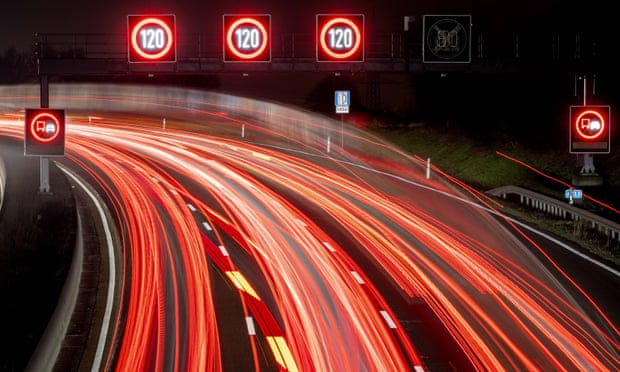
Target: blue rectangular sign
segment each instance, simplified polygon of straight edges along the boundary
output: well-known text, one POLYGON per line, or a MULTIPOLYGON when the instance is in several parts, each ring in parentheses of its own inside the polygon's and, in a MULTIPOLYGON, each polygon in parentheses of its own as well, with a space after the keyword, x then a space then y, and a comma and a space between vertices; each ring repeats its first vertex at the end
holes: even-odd
POLYGON ((350 106, 350 91, 335 91, 335 106, 350 106))
POLYGON ((572 198, 573 199, 581 199, 583 198, 583 194, 582 190, 576 189, 568 189, 566 190, 565 191, 565 198, 568 199, 572 198))

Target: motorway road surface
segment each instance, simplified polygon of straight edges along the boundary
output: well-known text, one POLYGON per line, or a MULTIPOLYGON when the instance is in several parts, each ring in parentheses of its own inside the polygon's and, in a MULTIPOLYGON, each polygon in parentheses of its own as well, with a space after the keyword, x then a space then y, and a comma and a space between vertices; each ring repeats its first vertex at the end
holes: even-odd
MULTIPOLYGON (((471 194, 438 176, 426 178, 424 164, 356 129, 259 104, 231 106, 229 101, 210 102, 187 95, 181 97, 128 95, 106 96, 93 91, 90 95, 62 96, 62 103, 82 102, 70 115, 65 157, 57 162, 72 175, 94 186, 117 224, 120 279, 112 291, 109 323, 103 324, 108 342, 96 366, 121 370, 252 370, 329 371, 368 370, 549 370, 568 369, 614 370, 620 367, 617 321, 610 313, 617 303, 603 309, 587 289, 563 269, 555 254, 546 254, 547 244, 533 239, 518 226, 488 211, 500 206, 479 194, 471 194), (107 105, 135 103, 136 109, 148 110, 149 116, 89 110, 86 103, 103 102, 107 105), (162 123, 161 117, 175 118, 162 123)), ((20 139, 20 120, 8 116, 0 122, 3 135, 20 139)), ((610 290, 617 289, 618 274, 612 270, 601 271, 616 283, 610 290)))

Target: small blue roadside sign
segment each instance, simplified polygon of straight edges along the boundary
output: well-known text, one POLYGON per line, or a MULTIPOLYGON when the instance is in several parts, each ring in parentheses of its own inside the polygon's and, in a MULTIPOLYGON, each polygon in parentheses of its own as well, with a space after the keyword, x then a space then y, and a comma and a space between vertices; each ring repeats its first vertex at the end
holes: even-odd
POLYGON ((334 97, 335 101, 336 113, 349 113, 350 101, 350 91, 335 91, 335 93, 334 97))
POLYGON ((565 198, 568 199, 573 199, 573 200, 577 199, 581 199, 583 198, 583 194, 582 190, 576 189, 569 189, 565 190, 565 198))

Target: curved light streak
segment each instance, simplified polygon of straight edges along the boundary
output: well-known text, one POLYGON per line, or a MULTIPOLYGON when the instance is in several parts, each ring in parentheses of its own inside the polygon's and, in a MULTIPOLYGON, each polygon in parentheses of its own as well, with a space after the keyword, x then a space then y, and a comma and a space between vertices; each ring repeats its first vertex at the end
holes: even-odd
MULTIPOLYGON (((132 267, 128 290, 126 331, 114 334, 121 344, 117 367, 172 366, 171 369, 221 368, 218 336, 222 331, 208 314, 211 291, 204 259, 209 258, 237 289, 245 317, 253 317, 272 349, 273 358, 282 370, 400 370, 424 367, 414 347, 399 323, 397 315, 357 261, 362 254, 400 290, 404 298, 421 300, 431 309, 475 369, 582 369, 605 370, 619 367, 618 331, 601 312, 596 320, 590 313, 600 311, 577 291, 569 292, 545 266, 530 253, 531 247, 514 237, 514 233, 486 212, 465 203, 454 203, 443 196, 412 189, 408 183, 388 179, 324 158, 318 162, 309 146, 306 155, 239 140, 169 129, 160 130, 143 126, 129 129, 122 118, 98 122, 96 126, 74 123, 68 127, 68 160, 86 170, 111 200, 119 221, 124 221, 124 245, 132 267), (176 293, 172 310, 163 299, 171 292, 162 289, 171 283, 205 299, 195 303, 176 293), (189 318, 171 316, 171 329, 166 314, 190 314, 189 318), (195 355, 189 345, 206 345, 195 355), (321 226, 313 220, 316 213, 323 216, 321 226), (162 335, 174 328, 173 341, 162 335), (199 334, 187 335, 179 331, 187 328, 199 334), (150 343, 135 346, 139 338, 150 343), (195 222, 199 215, 206 224, 195 222)), ((439 180, 422 181, 449 193, 456 189, 439 180)), ((420 181, 424 177, 402 167, 402 176, 420 181)), ((352 154, 382 168, 398 163, 375 164, 369 155, 352 154)), ((253 356, 258 358, 256 335, 249 335, 253 356)), ((277 131, 255 129, 265 137, 278 138, 277 131)))

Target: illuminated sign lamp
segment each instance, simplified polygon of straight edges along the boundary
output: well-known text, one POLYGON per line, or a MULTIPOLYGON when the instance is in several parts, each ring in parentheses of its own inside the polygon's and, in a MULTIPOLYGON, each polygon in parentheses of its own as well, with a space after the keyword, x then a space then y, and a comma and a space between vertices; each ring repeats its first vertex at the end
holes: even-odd
POLYGON ((128 52, 128 58, 129 62, 176 62, 176 28, 174 15, 129 15, 127 18, 128 52))
POLYGON ((25 109, 25 116, 24 139, 24 154, 28 156, 64 156, 65 146, 65 117, 64 110, 38 109, 25 109))
POLYGON ((320 62, 332 62, 336 61, 347 62, 364 62, 364 14, 341 15, 319 14, 316 17, 317 46, 316 44, 316 60, 320 62))
POLYGON ((225 14, 223 17, 223 33, 224 37, 223 46, 223 60, 226 62, 268 62, 271 60, 270 33, 270 15, 266 14, 250 15, 239 15, 225 14))
POLYGON ((610 106, 570 106, 570 153, 610 153, 610 106))

